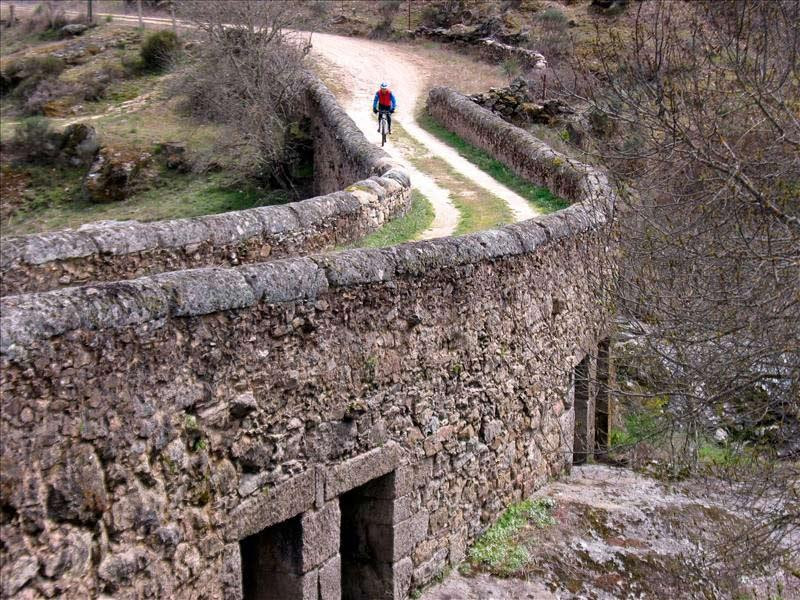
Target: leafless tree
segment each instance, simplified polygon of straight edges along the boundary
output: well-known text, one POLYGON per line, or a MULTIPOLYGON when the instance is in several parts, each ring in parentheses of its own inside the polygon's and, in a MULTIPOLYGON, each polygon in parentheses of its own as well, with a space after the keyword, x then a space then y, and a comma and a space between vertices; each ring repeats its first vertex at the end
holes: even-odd
POLYGON ((179 91, 187 94, 190 108, 195 115, 226 124, 235 132, 235 136, 225 142, 228 147, 236 149, 245 170, 269 176, 288 189, 294 189, 288 167, 294 150, 290 134, 291 123, 298 117, 304 78, 304 59, 308 46, 290 30, 297 20, 296 3, 279 1, 239 0, 232 2, 218 2, 185 0, 176 5, 181 17, 194 24, 202 37, 199 54, 181 82, 179 91))
POLYGON ((593 53, 576 67, 582 81, 571 87, 573 100, 589 107, 598 137, 594 140, 597 157, 615 176, 621 190, 615 216, 623 263, 615 292, 628 329, 635 334, 635 350, 619 369, 637 384, 615 391, 623 400, 663 399, 664 424, 674 445, 673 475, 694 467, 698 452, 718 428, 721 444, 737 445, 739 451, 722 472, 758 526, 738 532, 740 554, 727 551, 725 561, 735 566, 780 550, 797 556, 800 527, 800 472, 797 460, 800 455, 800 31, 800 3, 795 0, 743 0, 682 2, 655 0, 636 5, 629 36, 601 31, 593 53))

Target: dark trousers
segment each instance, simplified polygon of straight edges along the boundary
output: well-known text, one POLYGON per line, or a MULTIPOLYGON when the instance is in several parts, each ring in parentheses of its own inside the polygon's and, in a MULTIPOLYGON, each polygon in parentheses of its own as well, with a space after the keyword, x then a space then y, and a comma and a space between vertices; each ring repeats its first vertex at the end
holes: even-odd
POLYGON ((390 109, 381 107, 379 105, 379 110, 378 108, 379 113, 378 117, 380 120, 380 113, 385 113, 387 118, 387 120, 388 130, 391 131, 391 114, 390 109))

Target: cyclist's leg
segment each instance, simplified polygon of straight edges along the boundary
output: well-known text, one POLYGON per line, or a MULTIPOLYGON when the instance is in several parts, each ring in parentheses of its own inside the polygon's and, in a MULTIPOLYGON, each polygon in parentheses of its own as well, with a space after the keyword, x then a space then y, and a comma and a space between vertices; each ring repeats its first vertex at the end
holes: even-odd
POLYGON ((387 111, 386 115, 387 117, 388 133, 391 134, 392 121, 391 114, 391 113, 387 111))

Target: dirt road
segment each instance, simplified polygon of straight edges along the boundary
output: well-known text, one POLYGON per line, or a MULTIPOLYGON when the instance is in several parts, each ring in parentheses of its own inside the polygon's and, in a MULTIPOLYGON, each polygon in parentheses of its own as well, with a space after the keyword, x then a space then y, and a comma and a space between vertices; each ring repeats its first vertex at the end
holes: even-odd
MULTIPOLYGON (((342 85, 348 92, 347 97, 339 98, 350 116, 370 140, 379 142, 375 120, 371 110, 373 95, 382 81, 390 83, 399 105, 394 117, 411 137, 423 145, 428 152, 440 158, 477 185, 505 201, 518 221, 530 218, 537 214, 526 200, 504 186, 463 158, 455 151, 422 129, 416 121, 415 110, 421 98, 427 93, 426 60, 408 47, 362 39, 325 34, 314 34, 312 38, 313 51, 338 67, 337 73, 347 79, 342 85)), ((435 219, 431 228, 422 234, 423 239, 451 235, 458 224, 459 215, 450 198, 450 192, 440 186, 427 174, 412 167, 405 152, 410 150, 406 147, 393 144, 390 139, 385 150, 409 169, 414 186, 429 199, 435 209, 435 219)))

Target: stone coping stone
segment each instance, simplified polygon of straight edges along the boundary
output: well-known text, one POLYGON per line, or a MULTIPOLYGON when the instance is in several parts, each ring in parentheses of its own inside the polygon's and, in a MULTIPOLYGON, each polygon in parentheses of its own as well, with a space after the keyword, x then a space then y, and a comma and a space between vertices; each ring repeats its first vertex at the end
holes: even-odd
MULTIPOLYGON (((615 201, 615 194, 606 177, 601 171, 590 165, 581 162, 551 148, 546 143, 525 130, 510 123, 456 91, 442 87, 434 87, 429 91, 428 104, 443 106, 446 115, 455 115, 458 120, 466 121, 477 133, 486 137, 487 142, 479 145, 497 159, 503 161, 504 157, 498 156, 497 147, 505 146, 519 150, 519 155, 514 162, 546 170, 551 178, 567 178, 575 185, 574 193, 564 195, 570 200, 577 203, 593 203, 598 206, 604 206, 615 201)), ((537 185, 542 185, 542 181, 531 181, 537 185)))
POLYGON ((425 277, 443 269, 504 259, 508 257, 535 253, 550 243, 598 229, 605 224, 604 212, 582 205, 574 205, 560 212, 497 229, 462 236, 406 243, 383 249, 352 249, 329 254, 283 259, 236 267, 210 267, 165 273, 132 280, 61 289, 35 294, 8 296, 0 299, 0 354, 15 355, 30 343, 78 329, 115 329, 162 319, 197 316, 221 311, 243 309, 260 302, 268 304, 313 301, 331 289, 384 283, 402 277, 425 277))

